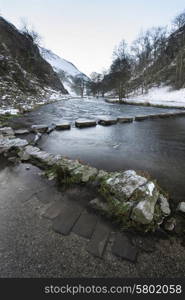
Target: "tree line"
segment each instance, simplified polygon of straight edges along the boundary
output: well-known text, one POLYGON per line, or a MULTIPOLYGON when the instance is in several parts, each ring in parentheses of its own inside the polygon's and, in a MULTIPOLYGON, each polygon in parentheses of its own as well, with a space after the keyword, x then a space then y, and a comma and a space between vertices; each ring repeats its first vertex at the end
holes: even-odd
POLYGON ((86 88, 87 94, 98 97, 103 95, 108 92, 118 96, 120 100, 126 97, 129 93, 139 90, 141 94, 147 92, 150 87, 154 84, 159 86, 163 82, 170 85, 176 89, 185 87, 185 10, 182 13, 176 16, 172 22, 170 30, 165 27, 155 27, 140 33, 130 46, 128 46, 125 40, 122 40, 119 45, 115 48, 111 65, 109 70, 99 73, 93 72, 90 77, 90 80, 86 84, 86 88))

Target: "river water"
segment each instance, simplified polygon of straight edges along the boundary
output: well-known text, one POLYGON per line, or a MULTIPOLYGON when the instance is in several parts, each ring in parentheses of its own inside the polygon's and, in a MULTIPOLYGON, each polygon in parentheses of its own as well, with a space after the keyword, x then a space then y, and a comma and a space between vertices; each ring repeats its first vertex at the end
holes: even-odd
POLYGON ((54 131, 48 135, 44 135, 41 140, 39 145, 42 149, 55 154, 61 154, 70 158, 79 159, 93 166, 110 171, 130 169, 140 170, 149 172, 170 195, 175 201, 181 201, 185 200, 185 117, 175 117, 164 119, 147 120, 143 121, 124 124, 118 124, 106 127, 98 125, 95 127, 80 129, 75 128, 74 121, 79 118, 98 119, 98 117, 103 115, 116 117, 121 116, 131 116, 154 113, 174 111, 174 109, 166 109, 128 105, 111 104, 103 101, 103 99, 70 99, 43 106, 32 112, 26 114, 24 117, 18 118, 14 121, 14 126, 21 127, 29 126, 33 124, 49 124, 66 120, 72 122, 72 129, 64 131, 54 131))

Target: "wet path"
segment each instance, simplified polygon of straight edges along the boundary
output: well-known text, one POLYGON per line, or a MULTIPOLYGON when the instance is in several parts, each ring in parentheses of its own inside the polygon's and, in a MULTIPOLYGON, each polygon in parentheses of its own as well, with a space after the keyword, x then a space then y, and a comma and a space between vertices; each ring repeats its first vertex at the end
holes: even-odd
POLYGON ((161 240, 151 237, 131 236, 132 244, 127 251, 128 243, 126 236, 121 236, 102 219, 86 211, 85 207, 88 202, 94 195, 88 191, 80 190, 79 187, 73 188, 65 192, 58 191, 53 181, 48 182, 46 178, 40 176, 41 171, 37 168, 28 164, 21 164, 16 166, 5 167, 0 170, 0 203, 1 207, 0 214, 0 277, 48 277, 52 278, 61 277, 138 277, 173 277, 184 276, 185 261, 184 258, 184 248, 180 245, 180 241, 175 239, 167 240, 161 240), (135 246, 139 249, 138 257, 136 263, 125 260, 123 256, 129 256, 129 259, 133 259, 135 246), (69 214, 70 219, 66 218, 69 211, 75 212, 74 207, 78 206, 82 211, 80 216, 69 214), (84 224, 86 228, 84 232, 84 224), (123 258, 119 258, 120 254, 123 258))
POLYGON ((131 116, 164 112, 175 111, 175 110, 147 107, 127 105, 118 105, 105 103, 101 100, 78 100, 75 99, 48 105, 41 107, 35 111, 27 114, 20 120, 16 120, 16 125, 22 128, 24 123, 28 126, 35 124, 59 122, 65 119, 72 122, 72 129, 67 131, 55 131, 48 135, 43 136, 39 145, 42 149, 55 154, 59 153, 70 158, 77 158, 96 167, 110 171, 130 169, 148 171, 152 176, 158 180, 160 185, 170 193, 171 197, 178 201, 183 201, 185 194, 185 187, 184 183, 185 177, 185 117, 175 117, 164 119, 147 120, 140 122, 136 122, 125 124, 118 124, 106 127, 97 125, 96 127, 83 129, 74 128, 74 120, 82 117, 91 119, 95 119, 101 115, 105 115, 114 117, 123 116, 131 116))

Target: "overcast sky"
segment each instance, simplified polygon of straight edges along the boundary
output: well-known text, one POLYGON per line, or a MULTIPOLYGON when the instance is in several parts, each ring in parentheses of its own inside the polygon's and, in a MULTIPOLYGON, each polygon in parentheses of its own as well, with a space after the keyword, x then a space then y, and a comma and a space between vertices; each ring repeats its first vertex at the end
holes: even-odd
POLYGON ((110 66, 114 46, 120 42, 123 37, 129 43, 136 38, 140 30, 144 30, 153 26, 166 25, 170 23, 174 16, 185 9, 185 0, 88 0, 15 0, 0 0, 0 11, 2 15, 17 26, 20 26, 20 18, 25 18, 40 34, 43 38, 43 43, 45 47, 52 50, 57 54, 73 63, 82 71, 89 75, 93 71, 100 71, 110 66))

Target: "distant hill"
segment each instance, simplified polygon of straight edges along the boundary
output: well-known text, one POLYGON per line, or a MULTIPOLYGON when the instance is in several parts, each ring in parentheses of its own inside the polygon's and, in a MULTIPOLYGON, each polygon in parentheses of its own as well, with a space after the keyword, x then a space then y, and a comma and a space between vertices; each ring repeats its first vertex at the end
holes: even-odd
POLYGON ((75 79, 80 77, 84 79, 86 81, 90 79, 85 75, 85 74, 78 70, 76 66, 70 62, 62 58, 55 54, 50 50, 48 50, 44 48, 40 48, 40 52, 43 58, 49 63, 50 63, 53 68, 60 78, 64 86, 72 96, 77 94, 75 83, 75 79))
POLYGON ((69 93, 65 89, 61 81, 48 62, 44 60, 39 51, 38 47, 34 42, 33 38, 29 35, 21 32, 13 25, 0 16, 0 89, 0 105, 13 105, 25 102, 35 101, 35 98, 44 97, 46 93, 52 90, 65 94, 69 93))

